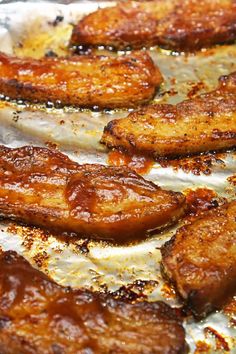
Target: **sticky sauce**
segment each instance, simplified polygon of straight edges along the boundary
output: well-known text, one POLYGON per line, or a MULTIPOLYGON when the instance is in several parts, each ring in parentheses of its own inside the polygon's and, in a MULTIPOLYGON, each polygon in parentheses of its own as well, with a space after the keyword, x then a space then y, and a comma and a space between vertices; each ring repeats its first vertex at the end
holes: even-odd
POLYGON ((171 285, 166 283, 162 286, 161 291, 162 295, 167 299, 175 299, 176 297, 176 293, 174 289, 171 285))
POLYGON ((227 178, 227 180, 231 185, 236 186, 236 174, 233 175, 227 178))
POLYGON ((126 166, 138 173, 142 175, 147 174, 153 166, 154 162, 153 160, 147 157, 139 155, 133 155, 135 154, 130 155, 126 153, 119 151, 114 150, 114 151, 109 152, 107 161, 110 166, 118 166, 116 167, 122 166, 126 166))
POLYGON ((198 341, 196 344, 196 348, 194 352, 194 354, 206 353, 210 353, 210 351, 211 347, 206 343, 202 341, 198 341))
POLYGON ((187 206, 188 204, 188 215, 190 216, 194 216, 218 206, 218 202, 216 199, 217 195, 215 191, 207 188, 196 188, 198 189, 194 190, 189 189, 185 191, 187 206))

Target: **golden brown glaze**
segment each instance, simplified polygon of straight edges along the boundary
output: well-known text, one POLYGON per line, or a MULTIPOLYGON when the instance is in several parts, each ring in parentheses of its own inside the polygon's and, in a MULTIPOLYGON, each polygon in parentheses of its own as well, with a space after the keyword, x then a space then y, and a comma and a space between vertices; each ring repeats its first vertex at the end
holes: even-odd
POLYGON ((176 221, 184 213, 185 199, 182 194, 163 190, 151 182, 146 181, 131 170, 125 167, 108 167, 100 165, 79 165, 60 153, 43 148, 29 147, 30 146, 17 149, 11 149, 4 147, 0 147, 0 215, 27 223, 44 227, 59 231, 75 232, 81 236, 114 240, 115 242, 128 241, 129 237, 137 239, 144 236, 145 232, 150 229, 154 229, 176 221))
POLYGON ((206 211, 218 206, 217 195, 217 194, 214 190, 206 188, 197 188, 193 190, 189 189, 185 190, 186 199, 187 207, 187 215, 194 218, 195 216, 200 214, 206 212, 206 211))
POLYGON ((131 169, 135 171, 137 173, 141 175, 147 174, 151 169, 154 163, 153 159, 140 155, 141 156, 132 154, 130 155, 123 152, 121 151, 115 150, 109 152, 107 161, 108 165, 113 166, 126 166, 131 169))
POLYGON ((162 77, 159 71, 148 54, 144 52, 136 52, 130 55, 125 55, 117 57, 99 56, 76 56, 69 58, 45 58, 41 59, 23 58, 19 58, 0 53, 0 93, 15 99, 23 99, 36 102, 47 102, 49 101, 63 105, 72 105, 86 107, 113 108, 128 107, 133 107, 147 102, 152 98, 155 93, 156 89, 162 81, 162 77))
POLYGON ((217 208, 211 210, 196 219, 188 225, 181 227, 173 238, 162 247, 162 264, 165 273, 168 277, 175 285, 178 292, 192 311, 196 317, 200 318, 204 316, 209 312, 216 309, 220 309, 230 297, 236 293, 236 201, 233 201, 217 208))
POLYGON ((186 100, 176 105, 166 104, 160 104, 152 105, 129 114, 127 118, 121 119, 116 119, 108 123, 104 130, 102 140, 108 147, 122 148, 128 151, 133 151, 153 156, 153 157, 166 156, 170 157, 198 153, 213 150, 219 150, 229 148, 236 146, 236 71, 228 76, 224 76, 219 79, 219 85, 217 89, 192 99, 186 100))
POLYGON ((19 256, 14 252, 5 252, 0 257, 0 350, 2 354, 97 354, 123 353, 132 354, 168 354, 183 353, 185 343, 184 338, 184 330, 175 311, 162 302, 149 303, 145 302, 134 304, 116 299, 110 296, 101 295, 83 290, 75 291, 61 287, 50 280, 47 276, 33 268, 24 258, 19 256))
POLYGON ((90 46, 105 45, 120 49, 129 47, 136 48, 146 47, 154 45, 159 45, 168 49, 180 51, 191 51, 221 43, 230 42, 236 40, 236 4, 235 0, 156 0, 154 1, 136 1, 120 2, 116 6, 98 10, 84 17, 74 28, 71 39, 71 45, 90 46))

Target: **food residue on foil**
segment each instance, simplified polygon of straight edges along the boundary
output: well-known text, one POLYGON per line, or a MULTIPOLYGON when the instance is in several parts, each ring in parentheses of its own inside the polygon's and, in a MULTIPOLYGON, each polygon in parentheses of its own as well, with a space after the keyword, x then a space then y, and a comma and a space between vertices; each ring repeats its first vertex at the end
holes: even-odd
POLYGON ((196 216, 200 214, 201 213, 216 207, 219 205, 216 192, 214 190, 207 188, 198 188, 194 190, 190 189, 188 189, 183 193, 186 195, 187 209, 187 215, 192 216, 196 216))
MULTIPOLYGON (((223 311, 229 318, 229 326, 232 327, 236 328, 236 296, 235 296, 224 306, 223 311)), ((236 342, 236 337, 235 339, 235 344, 236 342)))
POLYGON ((38 268, 47 268, 48 264, 47 266, 47 261, 49 260, 49 256, 47 252, 42 250, 42 251, 38 253, 34 256, 33 255, 33 260, 35 264, 36 264, 38 268))
POLYGON ((216 165, 224 168, 225 164, 224 159, 226 155, 223 153, 207 153, 201 154, 196 156, 182 157, 174 159, 162 158, 157 159, 157 162, 164 168, 169 167, 173 167, 174 170, 177 171, 180 169, 187 173, 191 173, 198 176, 202 174, 207 175, 211 175, 213 169, 216 165))
POLYGON ((176 298, 176 292, 174 288, 171 284, 166 283, 165 282, 161 288, 161 292, 163 296, 167 299, 172 299, 176 298))
POLYGON ((236 186, 236 174, 233 175, 227 178, 227 181, 234 186, 236 186))
POLYGON ((136 172, 142 175, 148 173, 152 167, 154 163, 154 161, 150 158, 141 155, 131 154, 126 153, 118 150, 112 150, 112 151, 108 153, 108 160, 107 158, 108 165, 113 166, 126 166, 130 168, 136 172))
POLYGON ((196 350, 195 348, 194 354, 201 354, 201 353, 205 354, 210 352, 211 346, 205 342, 203 341, 197 341, 196 346, 196 350))
POLYGON ((200 81, 196 83, 192 83, 192 87, 189 91, 187 95, 187 96, 189 99, 192 98, 198 94, 199 92, 200 91, 206 88, 206 86, 204 82, 200 81))
POLYGON ((224 337, 220 334, 213 328, 209 326, 208 326, 204 328, 204 332, 207 336, 210 335, 214 337, 215 341, 215 350, 223 350, 229 352, 230 350, 229 345, 224 337))
MULTIPOLYGON (((43 56, 50 56, 65 55, 69 54, 66 44, 66 38, 71 33, 72 25, 64 23, 63 16, 58 16, 48 24, 51 29, 45 32, 38 21, 35 25, 35 29, 31 29, 14 49, 15 54, 22 56, 31 56, 37 58, 43 56)), ((196 176, 203 175, 210 176, 214 166, 225 167, 224 158, 226 154, 214 154, 210 153, 205 155, 183 158, 176 160, 159 161, 162 167, 167 167, 172 166, 175 171, 182 170, 186 173, 192 173, 196 176)), ((182 85, 188 97, 193 97, 200 91, 205 89, 207 80, 213 81, 215 75, 214 71, 222 71, 223 75, 230 67, 230 62, 227 68, 223 67, 225 59, 219 58, 219 63, 215 62, 218 66, 207 64, 207 70, 204 69, 204 65, 201 64, 204 70, 199 67, 193 70, 196 80, 195 81, 189 81, 186 85, 174 78, 171 83, 177 87, 168 89, 168 84, 165 90, 165 99, 172 97, 178 99, 177 93, 182 93, 181 89, 182 85), (202 77, 198 76, 202 70, 202 77), (205 81, 200 80, 205 76, 205 81)), ((39 267, 47 267, 48 254, 38 248, 38 242, 34 242, 37 238, 45 241, 51 236, 44 230, 11 224, 8 231, 21 236, 22 240, 22 245, 33 254, 32 261, 39 267)), ((206 188, 200 188, 196 190, 189 190, 186 194, 189 207, 190 216, 194 216, 218 205, 218 197, 214 191, 206 188)), ((153 161, 140 156, 127 156, 120 152, 115 153, 111 152, 108 157, 108 163, 117 166, 125 165, 133 169, 140 174, 145 174, 149 172, 153 164, 153 161)), ((148 289, 147 293, 156 285, 154 281, 148 281, 138 280, 133 283, 120 288, 116 295, 132 297, 139 299, 146 296, 145 289, 148 289)), ((160 58, 162 70, 167 70, 163 63, 167 61, 167 68, 171 62, 176 61, 174 69, 186 80, 186 74, 178 69, 182 67, 178 63, 184 62, 181 56, 176 58, 172 57, 168 58, 163 55, 160 58)), ((87 256, 90 250, 88 240, 82 240, 76 243, 76 250, 82 255, 87 256)), ((206 332, 216 338, 216 349, 229 351, 226 340, 226 344, 213 332, 210 326, 206 332)), ((211 346, 202 341, 196 341, 196 347, 195 354, 211 352, 211 346)), ((174 296, 174 290, 165 285, 160 289, 166 298, 174 296)), ((225 306, 225 313, 236 314, 235 301, 225 306)), ((187 70, 187 74, 191 65, 193 68, 197 61, 193 58, 185 58, 187 70)), ((207 57, 214 54, 215 49, 210 49, 200 55, 207 57)), ((234 175, 227 179, 232 185, 236 185, 236 180, 234 175)), ((64 251, 60 248, 55 246, 54 250, 59 255, 64 251)), ((220 52, 218 49, 218 57, 224 50, 223 46, 220 52)), ((14 118, 16 121, 20 118, 17 113, 14 118)), ((234 319, 232 317, 230 324, 235 325, 234 319)), ((159 56, 159 52, 153 51, 154 55, 159 56)), ((61 121, 62 126, 65 121, 64 117, 61 121)), ((75 239, 71 238, 69 242, 73 243, 75 239)), ((232 70, 236 69, 231 63, 232 70)), ((233 45, 232 47, 231 52, 234 53, 233 45)), ((234 55, 232 54, 232 61, 234 60, 234 55)), ((64 246, 68 246, 68 242, 64 246)), ((62 236, 61 240, 64 241, 62 236)))
POLYGON ((31 22, 29 27, 25 29, 25 30, 19 41, 15 44, 14 49, 14 54, 20 57, 30 57, 38 59, 39 58, 51 56, 66 56, 71 54, 68 47, 68 44, 72 29, 72 25, 70 24, 63 23, 63 21, 59 21, 60 16, 57 16, 52 22, 48 22, 42 23, 42 19, 36 19, 34 23, 31 22))
POLYGON ((125 286, 120 287, 117 291, 113 292, 112 293, 113 296, 120 299, 132 301, 142 301, 148 298, 148 295, 155 289, 158 284, 158 281, 152 280, 136 280, 136 281, 132 283, 125 286))
POLYGON ((22 239, 22 246, 29 251, 33 248, 35 239, 38 238, 45 242, 47 241, 50 235, 48 231, 47 230, 43 230, 39 228, 32 226, 31 227, 18 224, 10 222, 8 226, 7 231, 12 234, 16 234, 20 236, 22 239))

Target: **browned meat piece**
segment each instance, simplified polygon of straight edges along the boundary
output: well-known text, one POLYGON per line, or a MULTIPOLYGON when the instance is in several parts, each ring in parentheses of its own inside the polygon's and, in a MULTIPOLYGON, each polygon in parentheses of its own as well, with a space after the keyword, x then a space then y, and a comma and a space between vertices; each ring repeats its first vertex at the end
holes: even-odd
POLYGON ((100 165, 80 165, 71 161, 63 154, 43 148, 31 147, 25 147, 17 149, 11 149, 4 147, 0 147, 0 215, 9 218, 59 231, 75 232, 83 237, 101 238, 111 240, 116 242, 127 241, 131 238, 139 239, 144 236, 146 231, 172 223, 179 219, 183 214, 186 200, 182 194, 163 190, 151 182, 146 181, 140 176, 125 167, 107 167, 100 165))
POLYGON ((155 157, 164 156, 175 156, 193 154, 213 150, 217 150, 229 148, 236 146, 236 71, 230 75, 219 78, 219 85, 216 90, 182 102, 176 105, 166 104, 160 104, 152 105, 129 114, 127 118, 121 119, 116 119, 108 123, 104 130, 102 141, 109 147, 122 148, 128 151, 132 151, 137 152, 155 157))
POLYGON ((136 2, 134 1, 118 3, 116 6, 98 10, 84 17, 74 28, 71 39, 71 45, 90 46, 95 46, 102 45, 111 46, 118 49, 123 49, 128 47, 139 48, 146 46, 159 45, 168 49, 182 51, 191 51, 221 43, 234 41, 236 38, 236 0, 155 0, 151 1, 136 2))
POLYGON ((236 293, 236 221, 235 217, 236 213, 236 201, 234 201, 212 210, 204 215, 199 217, 189 225, 181 227, 173 238, 162 247, 162 262, 164 271, 168 277, 175 285, 177 290, 184 300, 189 308, 193 311, 194 315, 200 318, 204 316, 209 312, 216 309, 220 309, 229 298, 236 293))
POLYGON ((15 99, 23 99, 36 102, 46 102, 50 101, 64 105, 72 105, 86 107, 112 108, 127 107, 133 107, 147 102, 154 96, 156 89, 162 81, 162 77, 159 71, 148 54, 144 52, 136 52, 130 55, 125 55, 117 57, 95 56, 76 56, 69 58, 45 58, 38 60, 30 58, 18 58, 0 53, 0 93, 15 99))
POLYGON ((0 342, 1 354, 17 354, 21 353, 28 354, 83 354, 88 353, 95 354, 122 353, 133 354, 154 353, 166 354, 183 353, 185 345, 185 336, 181 321, 170 307, 162 302, 149 303, 145 302, 133 304, 106 296, 83 290, 72 291, 57 285, 45 275, 32 267, 24 258, 19 256, 14 252, 7 251, 0 256, 0 342))

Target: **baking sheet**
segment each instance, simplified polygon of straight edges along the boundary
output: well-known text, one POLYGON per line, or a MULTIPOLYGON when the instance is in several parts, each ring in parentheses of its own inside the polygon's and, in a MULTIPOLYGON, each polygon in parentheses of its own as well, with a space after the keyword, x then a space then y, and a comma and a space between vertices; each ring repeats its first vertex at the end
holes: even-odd
MULTIPOLYGON (((0 225, 0 246, 5 250, 10 249, 15 250, 26 257, 32 264, 45 272, 62 285, 69 285, 73 287, 84 287, 102 291, 115 291, 124 285, 131 285, 132 291, 145 293, 151 301, 161 299, 174 306, 180 306, 173 292, 163 282, 160 272, 160 246, 174 234, 176 227, 136 244, 119 247, 100 242, 81 240, 67 242, 41 230, 5 222, 0 225)), ((72 108, 56 109, 51 106, 36 105, 32 106, 19 101, 14 103, 0 103, 0 143, 12 147, 32 144, 41 146, 54 144, 73 159, 81 163, 107 163, 108 151, 99 142, 105 124, 115 117, 126 117, 129 111, 115 111, 97 112, 85 110, 81 111, 72 108)), ((60 55, 70 55, 67 48, 72 26, 81 16, 95 10, 99 6, 112 6, 112 2, 77 1, 67 2, 25 2, 0 4, 0 50, 22 56, 42 57, 49 49, 60 55), (62 18, 55 27, 55 18, 62 18)), ((218 77, 236 70, 236 45, 219 47, 201 52, 197 55, 172 55, 167 51, 152 48, 149 52, 164 75, 165 81, 154 101, 177 103, 194 92, 199 93, 213 89, 217 84, 218 77)), ((226 179, 236 172, 235 152, 221 155, 218 159, 212 158, 209 174, 200 171, 197 175, 192 172, 186 173, 183 168, 163 167, 156 162, 144 177, 168 189, 184 191, 188 188, 206 187, 214 189, 221 197, 235 198, 236 188, 226 179)), ((197 323, 190 317, 185 323, 187 338, 191 353, 200 352, 202 340, 205 344, 205 352, 227 352, 236 353, 236 329, 231 318, 236 318, 236 312, 227 316, 221 312, 210 315, 204 321, 197 323), (206 333, 205 327, 210 327, 216 330, 227 343, 219 342, 218 337, 206 333)), ((104 54, 102 47, 99 52, 104 54)), ((122 51, 116 55, 123 55, 122 51)))

